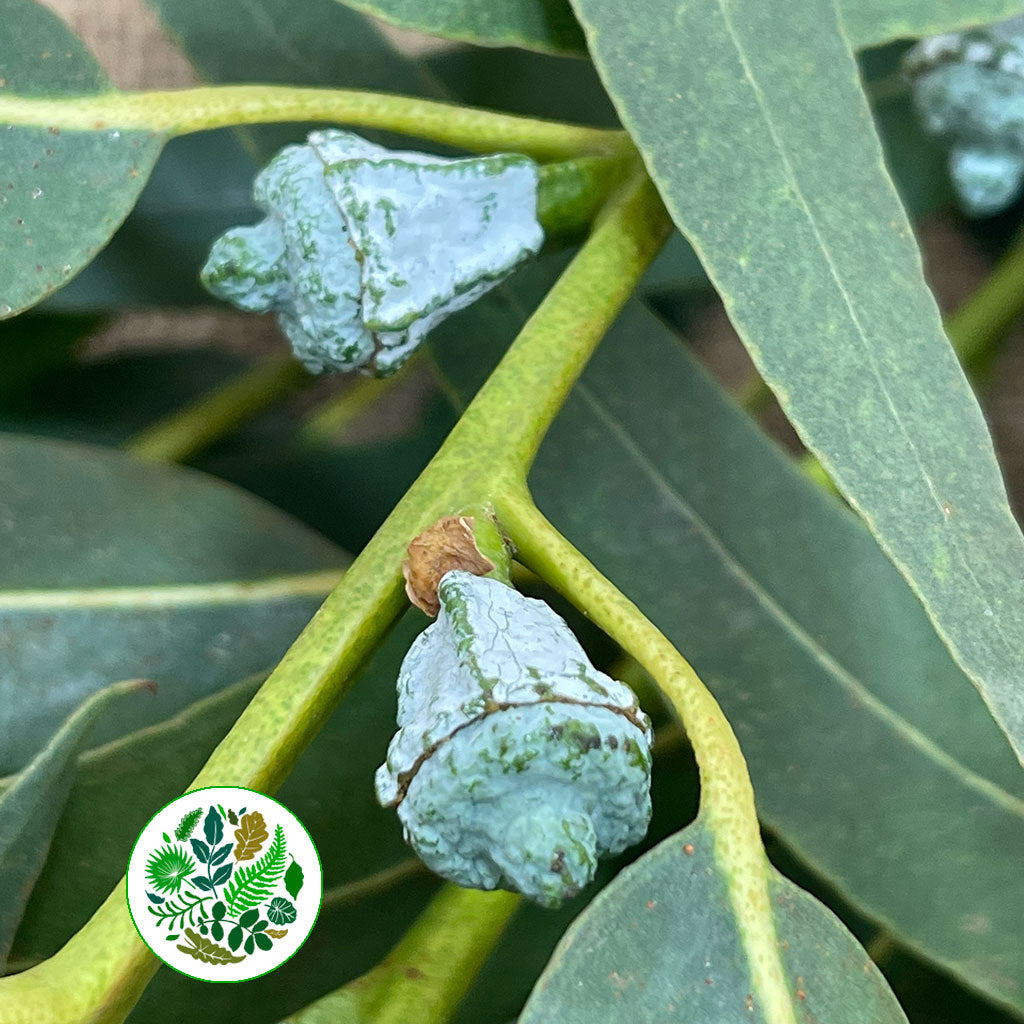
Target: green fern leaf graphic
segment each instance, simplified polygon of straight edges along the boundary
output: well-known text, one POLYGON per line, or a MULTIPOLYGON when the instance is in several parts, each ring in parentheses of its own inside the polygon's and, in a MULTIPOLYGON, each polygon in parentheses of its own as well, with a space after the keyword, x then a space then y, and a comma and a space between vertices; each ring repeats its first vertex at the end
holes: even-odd
POLYGON ((284 830, 278 825, 271 845, 263 856, 252 864, 237 869, 233 878, 224 891, 224 899, 227 905, 227 917, 237 917, 240 912, 257 907, 269 897, 284 871, 286 858, 284 830))
POLYGON ((200 807, 184 815, 179 824, 175 830, 175 836, 178 840, 183 842, 189 838, 198 823, 202 813, 202 808, 200 807))

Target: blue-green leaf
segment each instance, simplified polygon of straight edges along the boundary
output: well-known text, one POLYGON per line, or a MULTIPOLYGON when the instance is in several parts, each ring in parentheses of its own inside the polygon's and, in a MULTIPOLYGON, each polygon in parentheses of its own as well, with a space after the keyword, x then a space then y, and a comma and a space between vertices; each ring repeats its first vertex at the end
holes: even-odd
POLYGON ((573 0, 588 32, 591 51, 627 129, 631 132, 674 219, 698 253, 759 369, 808 447, 814 451, 910 584, 958 662, 978 688, 1020 758, 1024 755, 1024 690, 1020 676, 1020 653, 1024 646, 1024 538, 1013 519, 984 419, 945 335, 935 302, 925 283, 914 236, 887 173, 852 54, 830 0, 787 5, 751 5, 732 0, 652 0, 639 12, 608 0, 573 0))

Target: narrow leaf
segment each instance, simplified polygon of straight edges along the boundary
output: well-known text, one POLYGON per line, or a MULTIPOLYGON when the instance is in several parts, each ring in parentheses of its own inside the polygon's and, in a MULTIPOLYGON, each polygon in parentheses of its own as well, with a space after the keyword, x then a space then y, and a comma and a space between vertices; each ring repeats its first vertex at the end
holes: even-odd
MULTIPOLYGON (((407 29, 486 46, 515 46, 546 53, 585 53, 581 31, 575 21, 568 0, 510 0, 496 5, 492 0, 340 0, 351 7, 407 29)), ((840 0, 844 27, 854 48, 867 48, 899 39, 950 31, 1009 18, 1024 11, 1023 0, 972 0, 968 3, 938 4, 931 0, 840 0)))
POLYGON ((204 832, 208 843, 211 849, 219 843, 223 837, 223 819, 214 807, 211 806, 204 822, 204 832))
POLYGON ((919 597, 951 652, 979 690, 1019 756, 1024 758, 1024 688, 1020 683, 1020 651, 1024 646, 1024 540, 1011 514, 985 421, 942 328, 909 223, 890 182, 851 53, 830 0, 790 5, 751 5, 732 0, 653 0, 637 18, 631 8, 602 0, 575 0, 596 64, 674 219, 704 262, 754 360, 806 444, 815 452, 919 597))
POLYGON ((73 779, 76 759, 96 722, 111 712, 126 694, 133 694, 150 685, 140 681, 116 683, 99 691, 86 700, 67 720, 46 746, 18 776, 0 798, 0 974, 30 894, 44 862, 73 779))
MULTIPOLYGON (((727 880, 715 857, 714 839, 699 820, 621 872, 589 905, 566 933, 519 1019, 519 1024, 594 1024, 634 1024, 638 1021, 766 1022, 768 1018, 751 993, 751 970, 729 900, 727 880)), ((879 971, 843 925, 826 908, 775 871, 770 870, 770 893, 779 949, 799 1019, 837 1024, 900 1024, 907 1020, 879 971)))
POLYGON ((207 844, 200 840, 192 838, 190 842, 197 859, 202 863, 208 863, 210 859, 210 849, 207 844))
MULTIPOLYGON (((985 995, 1024 1012, 1024 896, 1019 858, 1024 842, 1024 774, 980 697, 955 664, 912 593, 857 517, 813 485, 728 397, 664 325, 633 302, 606 337, 543 444, 530 483, 542 509, 686 654, 712 689, 740 738, 753 780, 760 814, 770 829, 857 909, 884 925, 897 939, 985 995)), ((452 389, 467 397, 511 339, 491 326, 489 359, 481 352, 480 333, 463 322, 442 338, 436 349, 452 389)))

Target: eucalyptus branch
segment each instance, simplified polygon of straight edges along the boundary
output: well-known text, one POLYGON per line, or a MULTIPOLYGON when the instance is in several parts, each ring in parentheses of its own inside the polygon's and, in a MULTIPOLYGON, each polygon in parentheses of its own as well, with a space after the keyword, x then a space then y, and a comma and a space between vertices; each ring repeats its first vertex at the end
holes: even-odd
POLYGON ((309 375, 290 353, 285 356, 262 363, 194 402, 155 422, 125 443, 124 448, 138 457, 153 461, 183 461, 232 431, 251 417, 286 395, 309 379, 309 375))
POLYGON ((473 152, 516 151, 545 160, 567 159, 582 154, 631 152, 632 146, 624 132, 531 118, 412 97, 375 92, 256 84, 216 86, 179 90, 140 92, 111 91, 97 94, 43 98, 0 93, 0 122, 16 125, 44 125, 55 129, 88 131, 133 130, 157 132, 175 136, 222 127, 292 121, 343 124, 358 128, 382 129, 463 148, 473 152))
MULTIPOLYGON (((523 481, 543 437, 589 357, 669 233, 670 222, 651 182, 641 173, 611 199, 582 248, 531 318, 430 464, 359 556, 209 759, 191 787, 239 785, 269 793, 276 790, 406 604, 400 568, 408 542, 436 520, 470 504, 486 502, 523 481)), ((56 955, 20 974, 0 980, 0 1018, 7 1024, 36 1024, 38 1020, 59 1019, 66 1024, 112 1024, 124 1020, 158 965, 138 936, 127 912, 123 879, 87 924, 56 955)))
POLYGON ((569 600, 639 662, 655 679, 683 722, 697 761, 701 780, 700 814, 714 838, 715 856, 726 879, 738 928, 752 967, 752 980, 758 1002, 769 1024, 793 1024, 795 1017, 779 952, 768 888, 768 862, 763 848, 750 779, 739 744, 722 710, 689 664, 643 613, 561 536, 536 507, 525 487, 495 499, 495 513, 517 549, 517 557, 569 600))

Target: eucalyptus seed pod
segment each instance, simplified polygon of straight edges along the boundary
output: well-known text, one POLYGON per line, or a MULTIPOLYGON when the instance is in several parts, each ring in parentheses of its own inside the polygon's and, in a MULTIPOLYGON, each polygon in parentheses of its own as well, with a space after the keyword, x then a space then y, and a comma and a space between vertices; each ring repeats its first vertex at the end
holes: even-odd
POLYGON ((1004 22, 959 33, 945 34, 926 38, 909 50, 904 60, 905 72, 913 87, 915 103, 925 129, 948 145, 950 171, 961 204, 969 214, 984 215, 996 213, 1016 199, 1024 182, 1024 17, 1017 17, 1004 22))
POLYGON ((361 368, 380 377, 394 372, 441 320, 479 298, 540 248, 544 236, 537 219, 538 167, 526 157, 510 154, 451 160, 417 153, 391 151, 341 130, 311 132, 306 144, 285 147, 254 180, 254 200, 268 216, 257 225, 232 229, 216 240, 200 277, 211 293, 253 313, 274 311, 297 356, 312 372, 361 368))
POLYGON ((439 617, 412 643, 398 678, 398 729, 375 779, 380 803, 397 807, 407 840, 430 869, 462 886, 484 889, 509 888, 551 907, 574 895, 593 878, 598 856, 621 851, 644 836, 650 819, 650 724, 631 689, 595 669, 564 621, 542 601, 527 598, 500 581, 457 570, 444 574, 438 587, 439 617))

